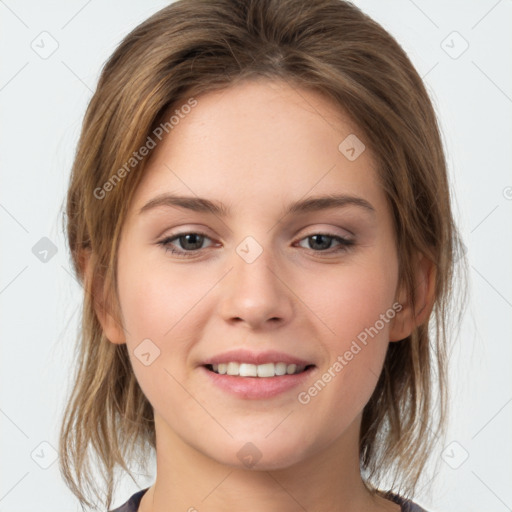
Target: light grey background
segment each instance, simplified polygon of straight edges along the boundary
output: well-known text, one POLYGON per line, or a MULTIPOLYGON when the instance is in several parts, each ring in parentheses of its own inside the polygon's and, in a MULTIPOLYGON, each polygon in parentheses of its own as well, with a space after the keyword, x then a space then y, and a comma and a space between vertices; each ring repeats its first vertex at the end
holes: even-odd
MULTIPOLYGON (((103 64, 123 36, 142 21, 168 3, 163 1, 79 0, 28 1, 0 0, 0 42, 1 172, 0 209, 2 260, 0 279, 0 304, 2 319, 0 423, 1 434, 0 512, 35 510, 39 512, 81 510, 62 480, 55 460, 59 425, 69 382, 71 352, 77 328, 81 290, 71 274, 62 227, 62 206, 82 118, 103 64), (56 254, 41 252, 40 241, 45 236, 55 245, 56 254)), ((439 115, 448 155, 450 177, 456 198, 455 209, 470 263, 470 304, 450 361, 452 381, 452 422, 437 480, 425 483, 417 501, 433 512, 500 512, 512 509, 512 387, 511 383, 512 327, 512 143, 512 0, 453 1, 361 0, 356 3, 398 39, 425 80, 439 115)), ((123 503, 139 488, 127 478, 116 495, 115 505, 123 503)), ((141 487, 152 484, 152 475, 139 481, 141 487)))

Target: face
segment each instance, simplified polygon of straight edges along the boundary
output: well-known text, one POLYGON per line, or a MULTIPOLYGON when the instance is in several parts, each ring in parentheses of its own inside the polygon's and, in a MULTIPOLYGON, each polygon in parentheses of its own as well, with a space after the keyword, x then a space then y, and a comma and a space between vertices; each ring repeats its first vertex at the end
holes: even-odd
POLYGON ((363 409, 375 387, 400 309, 396 302, 398 266, 391 211, 377 179, 376 163, 368 147, 361 152, 364 135, 336 106, 317 93, 291 87, 281 82, 249 82, 195 98, 198 103, 185 114, 153 151, 124 223, 118 256, 118 291, 124 331, 115 324, 106 327, 106 335, 113 343, 127 343, 134 372, 143 391, 154 408, 157 435, 171 443, 183 443, 221 463, 242 467, 252 457, 261 469, 284 468, 335 445, 349 433, 357 430, 363 409), (325 196, 339 196, 336 202, 311 201, 325 196), (210 200, 215 206, 208 208, 198 198, 210 200))

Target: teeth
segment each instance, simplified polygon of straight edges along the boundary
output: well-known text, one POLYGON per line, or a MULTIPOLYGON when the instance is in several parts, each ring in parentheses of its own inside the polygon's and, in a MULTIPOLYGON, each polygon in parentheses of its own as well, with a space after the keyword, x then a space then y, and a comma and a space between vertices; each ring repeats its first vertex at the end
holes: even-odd
POLYGON ((273 377, 275 374, 275 365, 272 363, 265 363, 267 364, 258 365, 256 368, 258 377, 273 377))
POLYGON ((254 377, 258 376, 257 367, 257 366, 253 364, 241 363, 239 366, 239 375, 243 377, 254 377))
POLYGON ((295 374, 300 373, 306 368, 295 364, 287 364, 282 362, 274 363, 267 363, 259 365, 245 363, 229 362, 227 363, 212 364, 212 368, 215 373, 235 376, 248 377, 260 377, 262 378, 295 374))
POLYGON ((294 364, 290 364, 292 365, 288 365, 286 370, 287 372, 287 374, 292 374, 296 372, 297 366, 294 364))
POLYGON ((239 364, 235 362, 229 362, 231 363, 227 363, 227 375, 239 375, 239 364))
POLYGON ((287 365, 284 363, 277 363, 275 366, 275 374, 279 376, 285 375, 287 371, 287 365))

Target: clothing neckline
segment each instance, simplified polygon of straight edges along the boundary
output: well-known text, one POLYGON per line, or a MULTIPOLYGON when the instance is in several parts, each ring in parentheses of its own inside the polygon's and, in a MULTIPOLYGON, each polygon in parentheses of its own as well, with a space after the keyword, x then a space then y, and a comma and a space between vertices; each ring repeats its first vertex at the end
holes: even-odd
MULTIPOLYGON (((417 504, 392 492, 388 491, 381 494, 382 497, 400 505, 401 509, 401 512, 427 512, 417 504)), ((109 512, 138 512, 139 507, 143 496, 148 491, 150 487, 137 491, 137 492, 130 497, 128 501, 121 506, 109 512)))

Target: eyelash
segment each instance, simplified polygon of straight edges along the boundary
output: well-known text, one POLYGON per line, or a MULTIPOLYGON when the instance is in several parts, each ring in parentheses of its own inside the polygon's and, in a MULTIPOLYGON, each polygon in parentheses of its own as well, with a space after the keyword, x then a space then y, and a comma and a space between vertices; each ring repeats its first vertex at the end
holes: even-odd
MULTIPOLYGON (((163 247, 166 253, 168 252, 178 257, 185 258, 195 257, 201 249, 196 249, 187 251, 174 249, 170 244, 181 237, 188 235, 198 235, 210 239, 210 237, 204 233, 195 231, 193 232, 185 232, 176 234, 168 237, 156 243, 163 247)), ((334 250, 317 250, 309 249, 309 251, 320 254, 324 253, 331 254, 335 254, 349 251, 355 243, 354 241, 337 235, 321 232, 317 232, 302 238, 299 241, 319 235, 327 237, 339 242, 340 244, 339 248, 334 250)))

